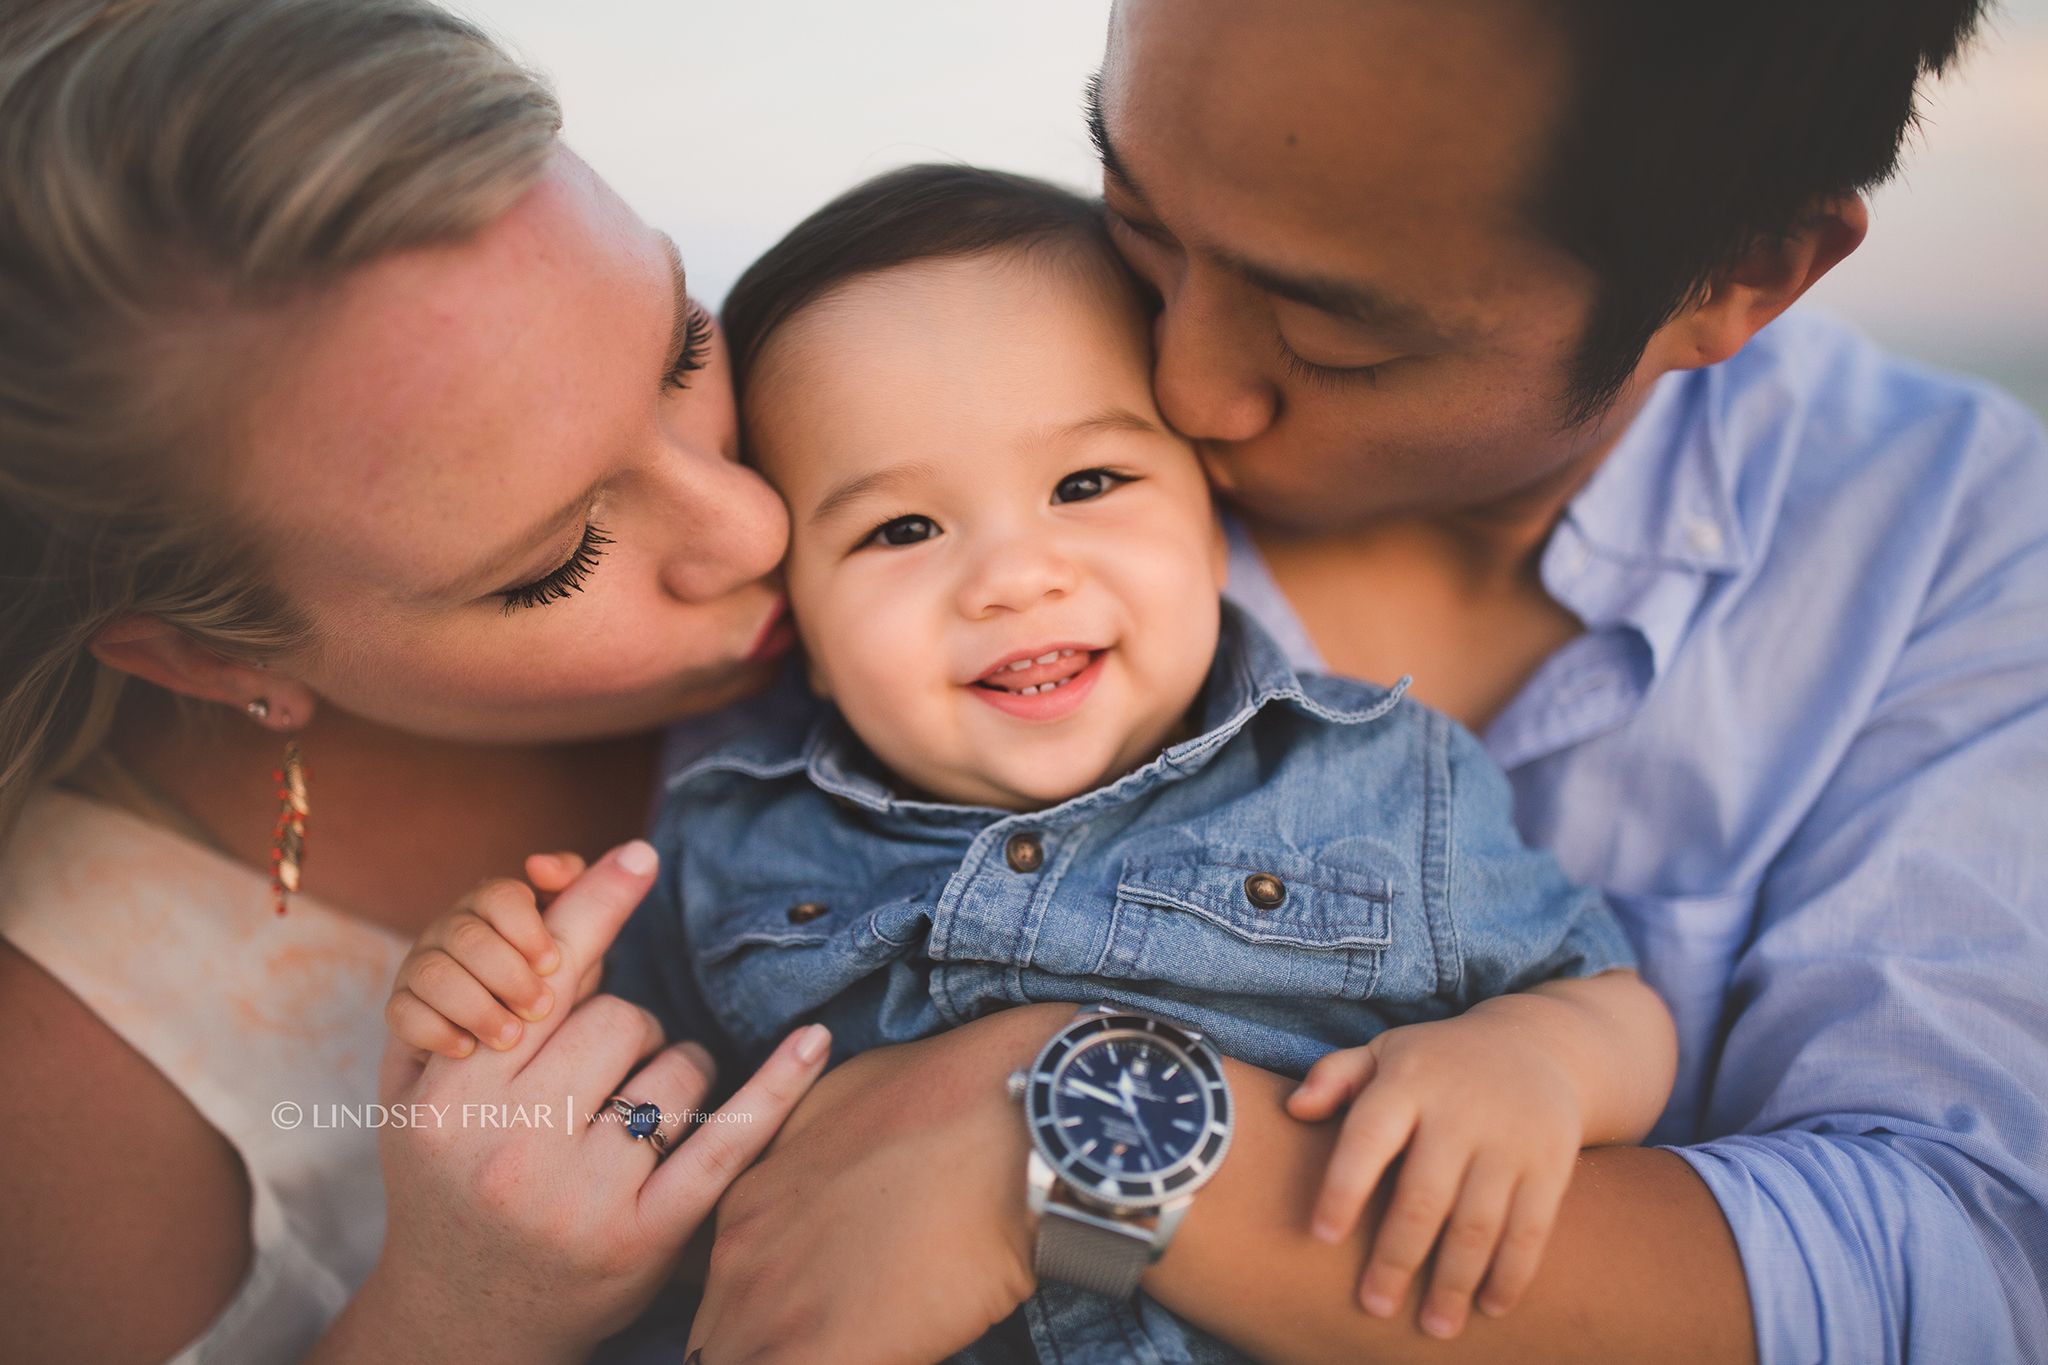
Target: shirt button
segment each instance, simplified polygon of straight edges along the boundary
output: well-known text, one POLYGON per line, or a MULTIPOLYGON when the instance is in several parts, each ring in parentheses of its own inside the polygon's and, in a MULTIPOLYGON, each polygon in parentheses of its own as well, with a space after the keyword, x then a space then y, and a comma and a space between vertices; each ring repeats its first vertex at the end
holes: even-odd
POLYGON ((1038 835, 1030 833, 1017 833, 1008 838, 1005 850, 1008 864, 1013 871, 1025 874, 1034 873, 1042 866, 1044 859, 1043 847, 1038 835))
POLYGON ((805 902, 790 907, 786 913, 787 920, 793 924, 804 924, 815 920, 828 913, 829 907, 823 903, 805 902))
POLYGON ((1260 910, 1272 910, 1281 905, 1285 898, 1285 888, 1280 879, 1265 873, 1257 873, 1248 877, 1244 883, 1245 892, 1251 903, 1260 910))

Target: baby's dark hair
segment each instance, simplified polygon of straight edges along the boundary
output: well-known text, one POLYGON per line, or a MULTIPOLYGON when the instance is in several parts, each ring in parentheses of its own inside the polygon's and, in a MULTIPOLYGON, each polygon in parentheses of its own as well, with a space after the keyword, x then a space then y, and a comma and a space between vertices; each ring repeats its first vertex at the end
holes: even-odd
POLYGON ((737 390, 743 398, 749 373, 772 333, 813 303, 851 279, 917 261, 1059 247, 1100 260, 1120 276, 1124 268, 1108 236, 1101 204, 1035 178, 959 165, 921 164, 887 172, 846 191, 804 220, 751 265, 732 287, 721 312, 737 390))

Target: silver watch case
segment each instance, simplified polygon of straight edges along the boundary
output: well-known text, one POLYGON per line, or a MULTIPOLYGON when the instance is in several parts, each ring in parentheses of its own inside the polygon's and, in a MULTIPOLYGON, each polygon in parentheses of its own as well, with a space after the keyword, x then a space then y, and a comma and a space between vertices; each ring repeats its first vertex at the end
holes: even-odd
POLYGON ((1103 1004, 1085 1010, 1045 1044, 1029 1070, 1011 1075, 1012 1094, 1023 1103, 1033 1148, 1028 1165, 1027 1200, 1032 1213, 1042 1215, 1057 1185, 1067 1202, 1100 1212, 1111 1226, 1137 1215, 1157 1213, 1156 1245, 1163 1250, 1195 1192, 1211 1179, 1229 1149, 1235 1116, 1219 1053, 1198 1030, 1125 1007, 1103 1004), (1069 1060, 1082 1051, 1122 1037, 1141 1037, 1176 1054, 1201 1081, 1204 1104, 1203 1126, 1192 1151, 1173 1166, 1144 1176, 1111 1176, 1090 1169, 1078 1151, 1069 1144, 1054 1115, 1051 1096, 1069 1060))

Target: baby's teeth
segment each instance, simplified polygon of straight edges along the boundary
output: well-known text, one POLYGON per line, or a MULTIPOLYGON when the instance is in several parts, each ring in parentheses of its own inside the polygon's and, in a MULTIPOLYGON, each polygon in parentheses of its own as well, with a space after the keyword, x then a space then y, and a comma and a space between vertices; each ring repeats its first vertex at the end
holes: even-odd
POLYGON ((1059 650, 1049 651, 1046 655, 1039 657, 1032 662, 1041 665, 1048 664, 1054 662, 1061 656, 1059 650))
POLYGON ((1069 649, 1063 649, 1059 651, 1060 658, 1071 657, 1076 651, 1069 649))

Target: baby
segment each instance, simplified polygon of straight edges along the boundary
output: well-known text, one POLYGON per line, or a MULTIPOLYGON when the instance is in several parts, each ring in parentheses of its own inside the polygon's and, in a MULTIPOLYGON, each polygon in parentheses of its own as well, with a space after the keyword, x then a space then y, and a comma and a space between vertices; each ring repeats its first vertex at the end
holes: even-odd
MULTIPOLYGON (((1503 1313, 1528 1284, 1580 1146, 1639 1140, 1664 1106, 1674 1064, 1670 1026, 1605 903, 1516 836, 1507 782, 1469 733, 1392 688, 1294 672, 1255 623, 1221 599, 1227 549, 1196 452, 1161 420, 1151 393, 1147 313, 1090 203, 1035 181, 957 167, 916 167, 859 186, 797 228, 743 277, 725 309, 752 459, 788 503, 793 534, 784 572, 810 683, 745 707, 728 740, 672 777, 654 834, 663 874, 611 958, 607 988, 643 1004, 741 1075, 801 1020, 828 1024, 839 1056, 939 1032, 996 1009, 1032 1001, 1108 1002, 1195 1029, 1227 1055, 1306 1080, 1289 1109, 1309 1121, 1351 1106, 1313 1223, 1318 1236, 1344 1238, 1394 1158, 1406 1155, 1359 1292, 1368 1312, 1393 1314, 1447 1226, 1419 1313, 1426 1331, 1455 1334, 1479 1288, 1482 1309, 1503 1313)), ((1026 1313, 1066 1359, 1142 1331, 1163 1360, 1216 1359, 1223 1347, 1142 1297, 1129 1304, 1043 1282, 1026 1313)), ((500 999, 534 999, 538 978, 502 952, 462 961, 500 999)), ((463 996, 399 980, 457 1026, 484 1030, 463 996)))

